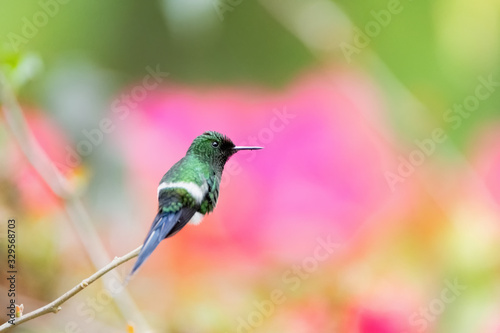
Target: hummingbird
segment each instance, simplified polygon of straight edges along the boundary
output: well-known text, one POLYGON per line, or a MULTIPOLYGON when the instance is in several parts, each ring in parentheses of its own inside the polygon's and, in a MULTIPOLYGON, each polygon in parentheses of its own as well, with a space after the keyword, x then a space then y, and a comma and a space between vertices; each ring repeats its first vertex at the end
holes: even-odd
POLYGON ((208 131, 194 139, 185 156, 171 167, 162 178, 157 189, 158 204, 158 212, 146 237, 129 277, 133 275, 152 253, 162 240, 173 236, 189 223, 195 225, 200 224, 204 216, 214 210, 219 196, 219 187, 224 167, 229 158, 237 152, 243 150, 257 150, 263 147, 237 146, 226 136, 214 131, 208 131))

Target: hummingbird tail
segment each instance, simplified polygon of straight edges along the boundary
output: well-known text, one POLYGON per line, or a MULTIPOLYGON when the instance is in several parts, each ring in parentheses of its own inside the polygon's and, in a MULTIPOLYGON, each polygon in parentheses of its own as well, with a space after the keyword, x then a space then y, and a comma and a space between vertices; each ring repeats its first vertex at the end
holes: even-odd
POLYGON ((180 216, 180 211, 176 213, 160 213, 156 216, 152 226, 146 238, 138 256, 138 258, 134 265, 132 270, 127 278, 127 282, 131 277, 147 259, 159 244, 167 235, 172 229, 178 220, 180 216))

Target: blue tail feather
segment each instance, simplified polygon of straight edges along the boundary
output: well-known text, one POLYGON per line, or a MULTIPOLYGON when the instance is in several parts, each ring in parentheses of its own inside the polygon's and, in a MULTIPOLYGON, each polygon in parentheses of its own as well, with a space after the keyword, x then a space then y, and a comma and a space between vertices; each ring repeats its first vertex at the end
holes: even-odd
POLYGON ((148 234, 144 242, 144 244, 138 256, 138 258, 134 265, 129 277, 133 275, 151 254, 159 244, 163 240, 176 224, 181 214, 181 211, 174 213, 158 213, 148 234))

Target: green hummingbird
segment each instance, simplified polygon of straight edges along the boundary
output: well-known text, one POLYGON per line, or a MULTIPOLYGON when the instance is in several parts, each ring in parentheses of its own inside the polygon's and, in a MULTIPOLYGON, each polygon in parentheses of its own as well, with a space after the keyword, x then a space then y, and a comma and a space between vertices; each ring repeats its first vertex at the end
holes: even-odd
POLYGON ((219 194, 219 186, 225 164, 232 155, 241 150, 255 150, 262 149, 262 147, 255 147, 237 146, 226 136, 214 131, 208 131, 194 139, 185 156, 170 168, 162 178, 157 190, 159 205, 157 214, 147 235, 134 266, 129 276, 135 273, 163 239, 173 236, 178 232, 188 223, 196 225, 200 223, 205 215, 213 211, 216 205, 219 194))

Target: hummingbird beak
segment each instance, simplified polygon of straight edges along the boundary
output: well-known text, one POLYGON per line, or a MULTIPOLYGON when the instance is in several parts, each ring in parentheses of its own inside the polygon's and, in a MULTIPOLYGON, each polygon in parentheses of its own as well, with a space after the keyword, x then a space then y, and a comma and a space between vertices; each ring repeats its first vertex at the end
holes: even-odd
POLYGON ((235 152, 242 150, 258 150, 263 149, 263 147, 251 146, 235 146, 233 149, 234 153, 235 152))

